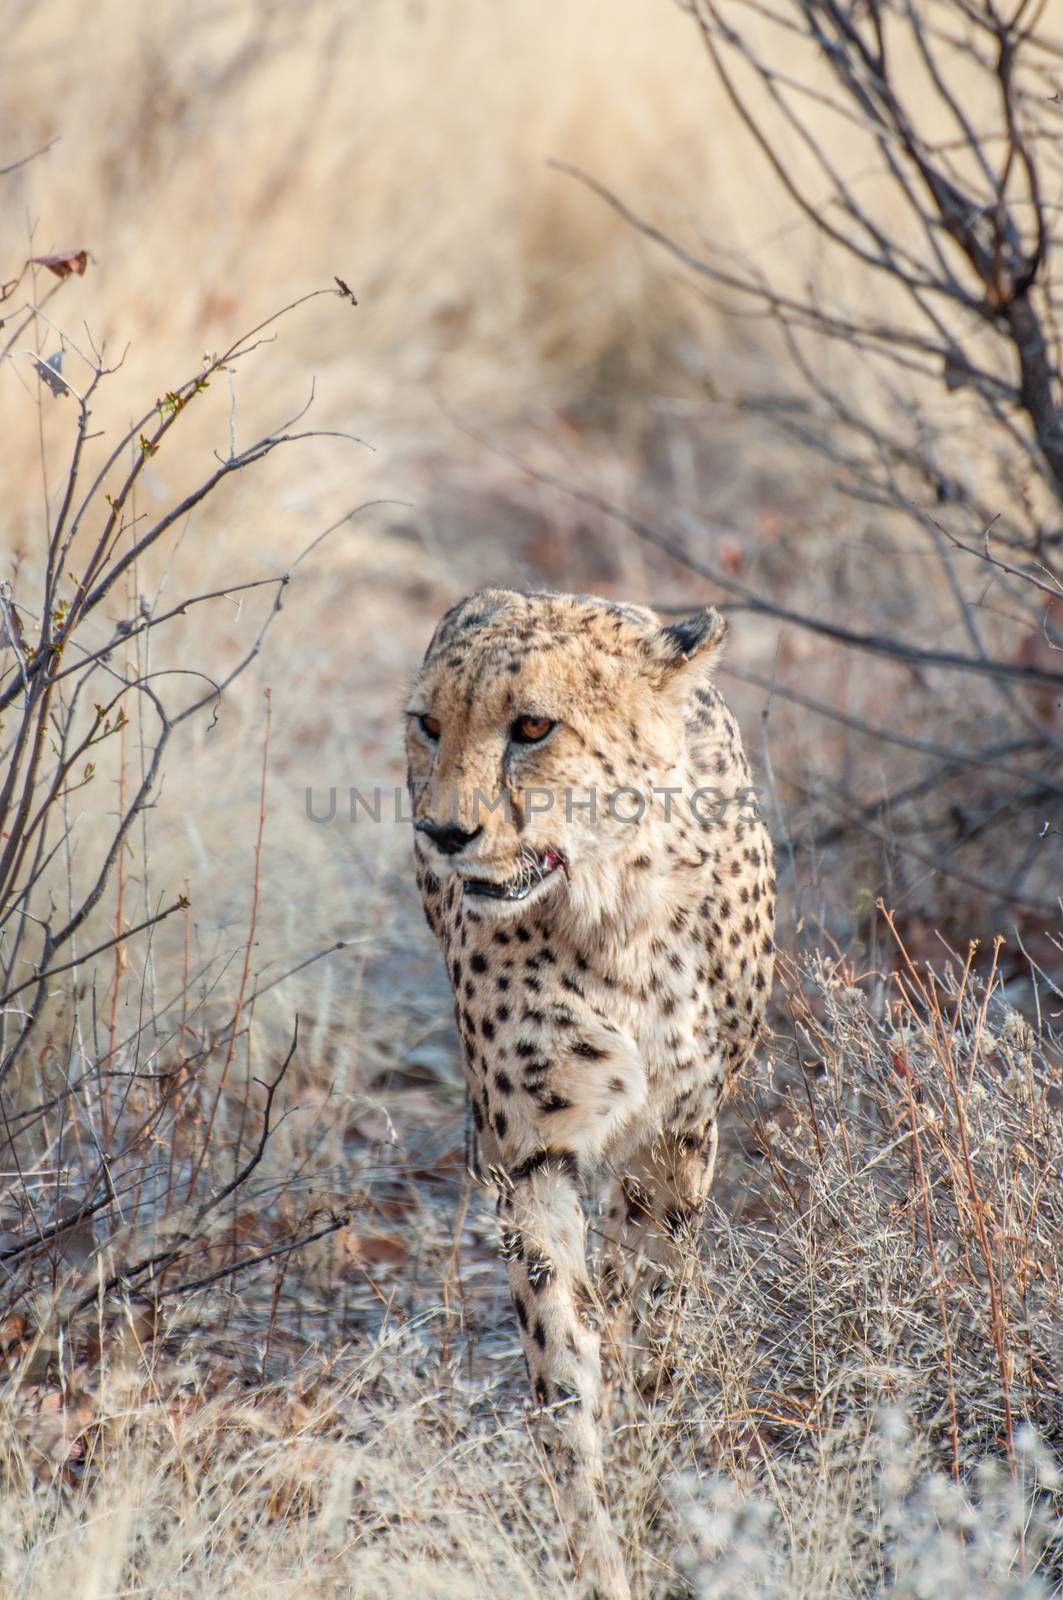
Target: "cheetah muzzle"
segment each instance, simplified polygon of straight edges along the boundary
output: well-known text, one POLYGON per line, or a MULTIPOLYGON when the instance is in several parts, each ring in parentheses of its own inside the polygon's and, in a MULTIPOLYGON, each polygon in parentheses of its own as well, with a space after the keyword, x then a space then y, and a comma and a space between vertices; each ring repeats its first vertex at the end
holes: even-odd
POLYGON ((675 1340, 715 1161, 718 1110, 729 1083, 759 1038, 772 978, 774 922, 772 853, 734 718, 712 681, 726 626, 711 608, 668 627, 649 609, 592 597, 490 589, 459 602, 439 622, 407 703, 407 752, 418 881, 427 917, 448 966, 480 1159, 497 1189, 501 1244, 522 1344, 585 1595, 630 1600, 630 1584, 605 1494, 605 1359, 633 1393, 655 1394, 675 1364, 675 1340), (585 1209, 591 1186, 606 1178, 610 1187, 594 1232, 604 1241, 590 1260, 585 1209))
POLYGON ((480 898, 515 903, 526 901, 533 892, 543 887, 557 873, 564 873, 567 863, 562 852, 549 848, 542 852, 529 852, 518 873, 507 879, 498 881, 477 877, 463 876, 464 895, 468 899, 480 898))

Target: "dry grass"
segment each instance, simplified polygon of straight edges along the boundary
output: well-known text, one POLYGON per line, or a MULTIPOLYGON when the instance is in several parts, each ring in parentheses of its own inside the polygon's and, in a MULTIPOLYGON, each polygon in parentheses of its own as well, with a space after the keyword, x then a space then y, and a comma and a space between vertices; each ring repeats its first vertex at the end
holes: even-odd
MULTIPOLYGON (((61 133, 53 151, 6 179, 5 259, 85 245, 94 259, 45 309, 69 339, 133 345, 94 417, 109 436, 245 327, 338 272, 360 296, 302 307, 237 377, 218 380, 145 471, 135 510, 159 514, 222 455, 315 398, 311 421, 370 441, 319 440, 227 486, 129 577, 95 642, 150 605, 284 571, 317 533, 370 497, 396 500, 349 520, 296 571, 266 652, 183 736, 81 949, 124 929, 187 885, 192 907, 58 984, 5 1114, 27 1116, 1 1170, 0 1590, 30 1599, 202 1595, 565 1595, 567 1563, 523 1415, 523 1387, 488 1207, 464 1174, 460 1073, 447 989, 408 880, 406 829, 343 822, 345 790, 402 781, 395 708, 435 614, 484 578, 540 581, 692 607, 716 592, 604 514, 549 487, 455 425, 672 529, 690 550, 797 607, 948 646, 965 638, 948 568, 891 514, 846 500, 823 462, 779 437, 765 415, 790 382, 770 333, 702 301, 664 257, 545 162, 557 156, 591 171, 690 244, 739 250, 856 305, 870 289, 834 273, 748 158, 680 10, 660 0, 580 1, 549 19, 525 0, 429 5, 71 5, 15 5, 5 23, 0 166, 61 133), (252 1156, 297 1012, 301 1026, 261 1160, 223 1205, 210 1202, 252 1156), (93 1217, 25 1250, 87 1194, 107 1201, 93 1217), (340 817, 315 826, 304 805, 336 785, 340 817), (272 721, 260 844, 267 687, 272 721), (132 1270, 170 1250, 163 1272, 132 1270)), ((755 757, 772 750, 771 809, 785 882, 784 948, 825 947, 787 972, 774 1042, 733 1113, 677 1390, 652 1416, 622 1416, 614 1440, 621 1515, 641 1596, 1037 1596, 1062 1583, 1055 1457, 1063 1456, 1059 1191, 1063 1143, 1058 927, 978 888, 978 873, 1005 884, 1025 853, 1030 897, 1058 892, 1058 839, 1035 840, 1050 798, 1010 797, 1013 839, 958 855, 954 840, 996 800, 988 777, 814 717, 785 691, 821 699, 843 716, 962 746, 1014 737, 1014 703, 976 684, 852 658, 822 639, 739 615, 728 684, 755 757), (874 901, 897 907, 902 950, 874 901), (967 937, 986 941, 967 971, 967 937)), ((5 570, 26 605, 69 445, 70 406, 39 388, 22 347, 53 348, 43 328, 1 365, 5 570)), ((113 663, 126 676, 187 667, 220 679, 250 644, 270 599, 215 601, 113 663)), ((56 884, 65 897, 111 828, 116 797, 139 773, 151 731, 136 709, 75 806, 76 840, 56 884)), ((965 394, 940 399, 970 473, 996 468, 969 446, 965 394)), ((1019 653, 1029 634, 999 607, 979 614, 993 647, 1019 653)))
MULTIPOLYGON (((793 1017, 776 1035, 772 1075, 739 1101, 673 1391, 651 1414, 620 1412, 612 1440, 617 1498, 642 1596, 925 1594, 1043 1596, 1060 1582, 1063 1541, 1055 1450, 1063 1444, 1059 1179, 1063 1140, 1061 1060, 1038 1049, 1028 1022, 957 966, 936 984, 902 960, 895 981, 829 963, 786 977, 793 1017)), ((357 1220, 326 1245, 212 1289, 141 1304, 109 1298, 66 1324, 66 1344, 45 1356, 41 1337, 10 1340, 4 1411, 5 1582, 18 1595, 190 1594, 219 1583, 242 1593, 476 1596, 503 1582, 517 1594, 565 1593, 564 1554, 523 1415, 522 1384, 484 1201, 470 1195, 455 1153, 427 1170, 417 1140, 419 1088, 390 1093, 391 1118, 347 1128, 348 1203, 357 1220)), ((294 1118, 230 1223, 243 1253, 293 1197, 284 1177, 295 1167, 309 1186, 329 1182, 328 1144, 306 1114, 294 1118)), ((125 1242, 119 1232, 103 1254, 60 1266, 60 1299, 100 1279, 125 1242)), ((232 1259, 223 1228, 199 1262, 232 1259)))

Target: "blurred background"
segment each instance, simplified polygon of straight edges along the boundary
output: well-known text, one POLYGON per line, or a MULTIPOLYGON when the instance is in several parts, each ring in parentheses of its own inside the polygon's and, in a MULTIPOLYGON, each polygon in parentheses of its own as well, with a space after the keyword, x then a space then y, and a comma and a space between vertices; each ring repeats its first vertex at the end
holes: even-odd
MULTIPOLYGON (((24 257, 86 249, 90 260, 24 345, 90 340, 121 368, 93 399, 93 428, 115 430, 279 308, 341 277, 359 302, 319 297, 287 316, 239 371, 219 375, 138 485, 145 515, 178 499, 213 460, 312 405, 302 425, 359 438, 313 438, 228 481, 136 569, 122 604, 160 584, 212 589, 285 570, 314 536, 366 501, 301 567, 269 649, 228 695, 218 730, 197 718, 154 824, 160 871, 195 880, 195 920, 204 939, 245 906, 243 839, 255 805, 263 686, 273 687, 272 801, 265 857, 283 947, 350 930, 398 841, 307 823, 303 791, 399 777, 397 704, 438 611, 484 580, 594 590, 682 609, 725 600, 736 606, 729 666, 754 678, 726 680, 763 780, 762 744, 772 749, 772 804, 790 924, 871 952, 879 893, 914 927, 962 941, 1050 921, 1059 852, 1038 842, 1060 790, 985 767, 1006 760, 1016 714, 1059 738, 1059 692, 1045 685, 998 694, 994 683, 844 649, 837 641, 763 615, 625 526, 608 508, 636 517, 699 564, 788 609, 924 647, 969 650, 970 605, 985 603, 986 572, 914 528, 904 496, 941 507, 940 482, 867 495, 822 385, 885 429, 921 402, 920 441, 933 434, 934 469, 991 495, 1004 469, 975 394, 913 370, 878 373, 857 340, 817 344, 804 371, 776 318, 661 247, 556 161, 578 168, 695 260, 856 317, 898 308, 896 286, 837 252, 772 169, 719 80, 694 17, 666 0, 579 1, 548 21, 526 0, 468 0, 460 16, 433 4, 101 4, 84 13, 47 0, 11 7, 6 24, 2 137, 5 164, 47 148, 5 179, 5 243, 12 276, 24 257), (861 724, 925 738, 927 750, 860 736, 861 724), (982 767, 947 759, 974 747, 982 767)), ((25 348, 3 369, 5 548, 28 571, 70 438, 69 397, 38 396, 25 348)), ((904 241, 907 224, 867 135, 808 97, 808 125, 875 215, 904 241)), ((195 614, 173 651, 220 671, 261 620, 254 595, 195 614)), ((1037 613, 1008 619, 998 591, 979 620, 1010 659, 1045 660, 1053 647, 1037 613)), ((968 105, 996 118, 988 87, 969 72, 968 105)), ((754 48, 771 46, 767 23, 739 7, 754 48)), ((771 137, 775 111, 761 84, 751 104, 771 137)), ((805 154, 785 129, 778 139, 800 179, 805 154)), ((909 87, 936 130, 939 112, 914 76, 909 87)), ((795 58, 815 92, 823 71, 809 52, 795 58)), ((963 537, 979 541, 977 513, 961 505, 963 537)))

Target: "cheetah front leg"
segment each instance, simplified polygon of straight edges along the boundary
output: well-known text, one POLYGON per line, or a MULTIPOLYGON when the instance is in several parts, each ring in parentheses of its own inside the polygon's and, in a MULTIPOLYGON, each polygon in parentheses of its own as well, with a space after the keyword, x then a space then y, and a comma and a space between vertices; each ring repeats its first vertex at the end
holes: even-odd
POLYGON ((621 1549, 605 1500, 601 1434, 602 1398, 600 1336, 594 1320, 585 1253, 585 1220, 575 1159, 570 1153, 543 1151, 519 1164, 498 1170, 502 1243, 523 1348, 536 1401, 544 1408, 541 1438, 553 1472, 584 1593, 596 1600, 631 1600, 621 1549))
POLYGON ((607 1206, 602 1257, 602 1298, 612 1311, 609 1330, 610 1353, 644 1397, 656 1397, 668 1380, 688 1294, 696 1267, 696 1242, 711 1186, 719 1139, 715 1118, 700 1134, 662 1133, 635 1153, 614 1185, 607 1206))

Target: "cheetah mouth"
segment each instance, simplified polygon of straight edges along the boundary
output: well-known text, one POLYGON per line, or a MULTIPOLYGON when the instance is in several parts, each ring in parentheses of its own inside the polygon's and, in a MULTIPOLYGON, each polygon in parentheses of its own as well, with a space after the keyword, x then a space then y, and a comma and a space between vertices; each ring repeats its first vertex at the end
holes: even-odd
POLYGON ((467 897, 493 899, 512 903, 523 901, 536 889, 560 870, 567 871, 567 860, 560 851, 549 849, 522 860, 521 870, 511 878, 501 881, 465 877, 464 882, 464 892, 467 897))

